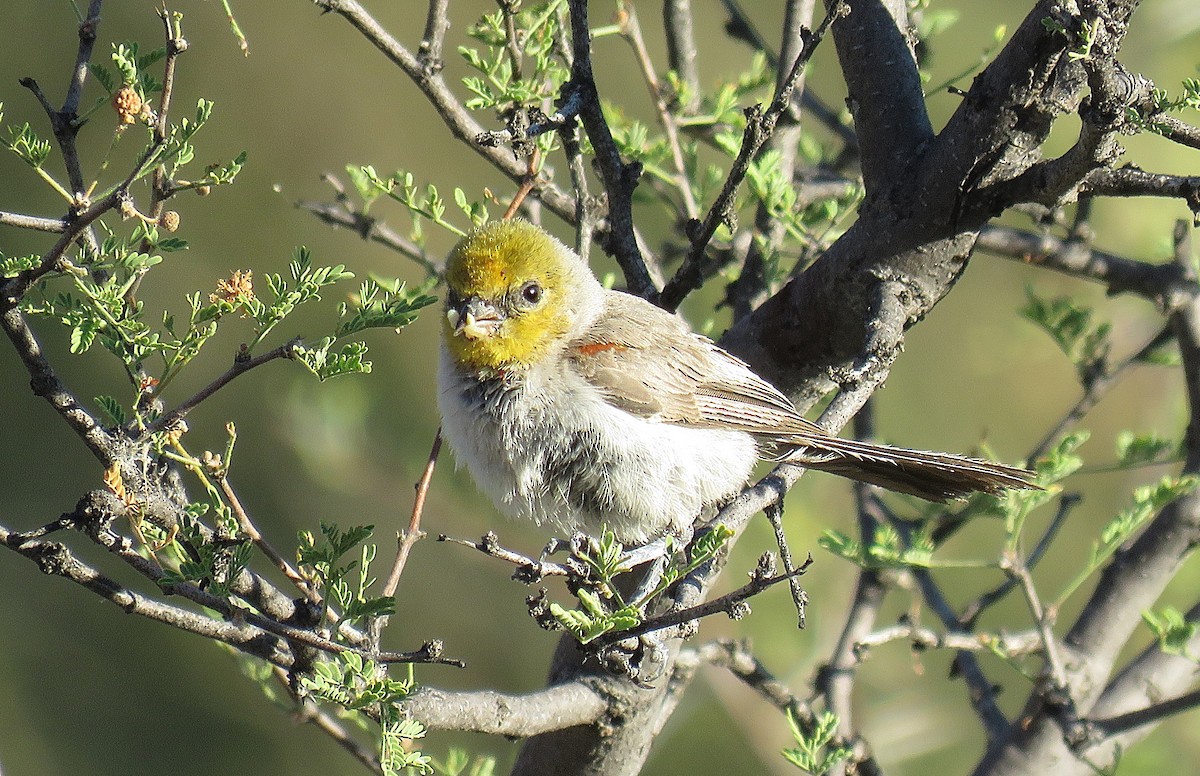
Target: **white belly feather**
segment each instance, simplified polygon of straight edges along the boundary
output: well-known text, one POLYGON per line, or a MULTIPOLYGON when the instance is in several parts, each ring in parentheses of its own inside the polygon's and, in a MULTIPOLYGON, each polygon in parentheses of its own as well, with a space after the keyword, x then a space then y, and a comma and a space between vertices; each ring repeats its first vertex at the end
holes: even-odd
POLYGON ((444 352, 439 369, 439 404, 443 419, 443 434, 453 450, 459 465, 468 467, 478 485, 509 515, 551 525, 562 532, 581 530, 594 535, 606 524, 625 544, 638 544, 690 524, 703 508, 733 495, 746 481, 757 458, 752 437, 741 432, 694 428, 635 416, 606 403, 601 395, 573 373, 532 373, 507 385, 498 380, 483 382, 459 372, 444 352))

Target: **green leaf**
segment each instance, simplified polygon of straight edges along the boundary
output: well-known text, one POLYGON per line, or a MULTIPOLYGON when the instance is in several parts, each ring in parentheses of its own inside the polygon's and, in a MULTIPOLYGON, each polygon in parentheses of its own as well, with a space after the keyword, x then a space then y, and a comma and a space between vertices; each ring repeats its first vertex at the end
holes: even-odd
POLYGON ((97 404, 113 426, 118 427, 122 426, 126 423, 127 419, 123 406, 117 400, 110 396, 102 395, 94 398, 97 404))
POLYGON ((70 343, 70 352, 74 354, 80 354, 89 350, 95 339, 99 328, 99 323, 93 320, 89 319, 80 322, 71 329, 69 341, 70 343))
POLYGON ((115 67, 125 85, 134 85, 138 79, 137 55, 138 44, 134 42, 112 43, 113 51, 111 57, 115 67))
POLYGON ((1181 447, 1177 442, 1159 437, 1156 433, 1136 434, 1130 431, 1123 431, 1118 434, 1116 442, 1118 461, 1118 465, 1122 467, 1128 467, 1157 461, 1168 456, 1178 456, 1181 447))
POLYGON ((1150 610, 1143 612, 1142 617, 1157 639, 1163 652, 1187 657, 1195 661, 1195 658, 1188 654, 1188 644, 1197 632, 1197 623, 1187 621, 1184 613, 1173 607, 1167 606, 1158 611, 1150 610))
POLYGON ((722 523, 716 523, 693 544, 689 560, 691 566, 696 567, 715 556, 728 542, 734 535, 734 530, 722 523))
POLYGON ((31 254, 18 257, 6 257, 0 252, 0 277, 14 277, 22 272, 34 270, 41 265, 41 256, 36 254, 31 254))
POLYGON ((805 730, 789 709, 788 722, 796 747, 783 750, 782 754, 790 763, 815 776, 819 776, 825 773, 838 763, 850 756, 851 752, 850 748, 843 746, 829 747, 836 734, 839 723, 838 717, 830 711, 823 711, 814 721, 811 729, 805 730))
POLYGON ((920 17, 920 21, 917 27, 918 34, 921 39, 925 40, 941 34, 953 26, 959 21, 960 13, 957 9, 942 9, 940 10, 926 10, 920 17))
POLYGON ((870 543, 865 545, 844 533, 831 529, 826 529, 818 540, 818 545, 839 557, 865 569, 880 569, 929 568, 937 565, 932 556, 934 547, 929 537, 922 532, 914 532, 907 543, 893 526, 885 524, 877 527, 870 543))
POLYGON ((19 127, 11 125, 6 128, 8 135, 7 146, 21 159, 35 169, 40 168, 49 156, 52 148, 50 141, 41 139, 30 127, 29 123, 24 123, 19 127))
POLYGON ((1112 518, 1101 531, 1098 539, 1093 541, 1089 557, 1081 570, 1064 588, 1053 605, 1058 608, 1078 589, 1089 576, 1102 567, 1105 562, 1151 518, 1170 503, 1195 491, 1200 484, 1200 476, 1186 475, 1178 478, 1163 477, 1156 483, 1135 488, 1133 496, 1133 504, 1112 518))
POLYGON ((95 79, 108 94, 112 95, 117 89, 113 73, 104 65, 97 63, 89 63, 89 71, 95 79))
POLYGON ((1031 289, 1027 289, 1027 303, 1021 312, 1023 316, 1043 328, 1055 341, 1076 367, 1081 383, 1086 387, 1104 371, 1111 346, 1110 338, 1111 326, 1108 322, 1094 322, 1092 309, 1077 303, 1069 297, 1060 297, 1050 300, 1038 297, 1031 289))
POLYGON ((372 167, 359 165, 347 165, 345 169, 350 180, 356 191, 363 202, 363 214, 367 212, 371 204, 385 192, 375 183, 376 176, 368 175, 367 170, 373 171, 372 167))
POLYGON ((344 375, 371 373, 372 363, 364 359, 368 349, 367 344, 360 342, 350 342, 343 344, 339 351, 334 352, 330 349, 335 342, 330 338, 325 338, 313 348, 297 345, 293 348, 292 357, 306 367, 321 381, 344 375))
POLYGON ((427 292, 432 288, 429 284, 407 291, 405 285, 397 279, 372 276, 362 284, 357 295, 339 309, 342 320, 336 329, 335 338, 341 338, 372 328, 389 328, 398 330, 412 323, 417 318, 417 311, 436 302, 437 298, 427 292))
POLYGON ((1137 362, 1156 366, 1179 367, 1182 363, 1177 344, 1173 340, 1147 352, 1138 353, 1137 362))

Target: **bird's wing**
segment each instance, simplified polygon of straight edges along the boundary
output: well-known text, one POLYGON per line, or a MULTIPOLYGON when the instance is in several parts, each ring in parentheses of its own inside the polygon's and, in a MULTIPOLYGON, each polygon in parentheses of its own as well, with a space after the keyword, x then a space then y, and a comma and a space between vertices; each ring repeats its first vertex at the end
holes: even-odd
POLYGON ((671 423, 710 428, 728 428, 776 438, 781 434, 824 433, 802 416, 785 396, 753 372, 747 365, 706 338, 691 332, 683 321, 640 298, 619 292, 608 292, 603 314, 585 334, 570 344, 567 356, 576 372, 603 393, 610 403, 632 414, 671 423))
POLYGON ((681 320, 637 297, 609 291, 603 316, 586 333, 568 346, 568 363, 577 373, 602 392, 610 403, 633 414, 669 423, 743 431, 756 437, 762 452, 822 470, 935 501, 964 497, 975 490, 998 494, 1007 488, 1036 488, 1034 472, 962 456, 900 448, 834 437, 803 417, 789 400, 740 360, 690 330, 681 320))

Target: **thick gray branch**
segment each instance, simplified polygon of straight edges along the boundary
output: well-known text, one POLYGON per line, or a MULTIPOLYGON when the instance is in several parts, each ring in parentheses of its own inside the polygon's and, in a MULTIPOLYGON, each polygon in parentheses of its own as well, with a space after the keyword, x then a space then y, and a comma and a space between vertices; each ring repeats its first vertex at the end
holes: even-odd
POLYGON ((841 67, 849 92, 848 101, 858 136, 863 177, 868 197, 892 187, 895 181, 933 135, 915 59, 909 43, 905 3, 894 0, 860 0, 847 3, 850 12, 833 26, 833 35, 841 67))
POLYGON ((606 714, 607 704, 602 696, 582 682, 570 682, 551 686, 536 692, 517 695, 488 691, 456 692, 424 687, 404 702, 404 710, 433 729, 468 731, 523 738, 578 726, 593 725, 606 714))

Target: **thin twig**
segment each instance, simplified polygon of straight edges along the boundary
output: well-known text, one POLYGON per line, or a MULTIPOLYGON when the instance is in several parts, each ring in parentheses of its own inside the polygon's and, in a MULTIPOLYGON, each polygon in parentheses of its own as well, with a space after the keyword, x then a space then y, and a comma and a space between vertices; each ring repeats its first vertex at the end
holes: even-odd
POLYGON ((811 704, 791 691, 789 687, 770 672, 751 650, 747 641, 723 639, 702 645, 698 649, 681 652, 680 661, 685 663, 690 652, 697 659, 727 670, 773 706, 782 711, 789 712, 802 724, 814 724, 816 716, 811 704))
POLYGON ((442 446, 442 436, 440 427, 435 435, 427 462, 420 479, 416 485, 414 503, 407 529, 401 534, 395 559, 391 570, 382 590, 382 596, 394 596, 412 548, 425 534, 420 528, 423 509, 436 463, 442 446))
MULTIPOLYGON (((863 568, 859 570, 853 598, 837 643, 830 655, 828 664, 818 672, 814 686, 824 697, 827 708, 838 716, 840 735, 851 737, 855 730, 853 695, 856 673, 855 668, 861 657, 859 644, 871 634, 887 591, 887 587, 876 570, 863 568)), ((854 488, 857 511, 858 530, 861 542, 871 541, 877 526, 888 519, 882 513, 882 504, 874 491, 863 483, 855 483, 854 488)), ((873 436, 872 414, 869 402, 856 417, 855 434, 868 439, 873 436)))
POLYGON ((363 239, 378 243, 412 260, 424 269, 429 276, 441 276, 443 262, 430 256, 426 249, 405 237, 382 221, 366 213, 362 208, 354 208, 343 184, 336 176, 326 173, 321 176, 322 180, 334 189, 334 203, 300 200, 295 203, 296 207, 310 212, 323 222, 336 228, 343 227, 351 229, 363 239))
POLYGON ((909 642, 913 648, 928 649, 949 649, 972 652, 983 651, 998 651, 1008 657, 1017 657, 1042 652, 1042 637, 1039 631, 1012 634, 1006 633, 998 635, 960 631, 941 632, 909 623, 902 623, 872 632, 854 643, 854 651, 861 658, 868 649, 901 640, 909 642))
POLYGON ((660 302, 666 309, 674 310, 688 293, 695 289, 704 276, 703 265, 705 252, 718 227, 724 222, 732 232, 735 228, 734 201, 738 189, 758 151, 771 136, 777 123, 788 107, 794 90, 807 64, 833 21, 841 11, 841 0, 834 0, 816 31, 805 37, 804 44, 786 78, 779 84, 769 107, 764 112, 760 105, 746 109, 746 124, 740 149, 720 192, 700 224, 695 225, 689 235, 690 247, 682 265, 663 290, 660 302))
POLYGON ((810 554, 804 563, 791 571, 771 576, 752 575, 749 583, 727 594, 681 610, 673 610, 661 616, 650 618, 629 629, 605 634, 588 643, 588 648, 602 649, 619 641, 686 624, 720 612, 729 613, 733 616, 740 616, 741 607, 746 600, 775 585, 805 573, 814 561, 810 554))
POLYGON ((1034 461, 1040 458, 1073 426, 1085 417, 1106 394, 1115 386, 1131 367, 1145 362, 1147 356, 1160 348, 1175 337, 1171 325, 1166 325, 1144 345, 1123 361, 1098 373, 1086 384, 1083 395, 1063 416, 1055 426, 1036 444, 1027 457, 1027 461, 1034 461))
MULTIPOLYGON (((159 10, 159 16, 164 26, 166 55, 164 59, 162 87, 153 130, 156 143, 165 144, 170 127, 169 113, 173 92, 177 59, 187 48, 187 42, 176 30, 175 19, 164 4, 159 10)), ((172 195, 171 184, 164 163, 155 167, 150 188, 150 204, 147 217, 156 222, 162 216, 166 199, 172 195)), ((136 307, 136 296, 145 275, 141 274, 134 278, 125 296, 127 306, 130 310, 136 307)), ((148 236, 141 241, 139 251, 146 253, 152 252, 154 245, 148 236)))
POLYGON ((221 469, 212 473, 212 478, 220 490, 238 522, 239 528, 288 579, 313 603, 319 603, 319 597, 310 582, 293 567, 263 536, 249 517, 228 480, 228 471, 221 469))
POLYGON ((609 250, 620 265, 630 290, 637 295, 652 296, 657 293, 637 242, 632 217, 632 195, 641 173, 641 166, 638 162, 625 163, 622 159, 602 110, 592 68, 587 0, 569 0, 573 58, 569 91, 577 93, 581 101, 580 118, 595 151, 595 161, 608 198, 609 250))
POLYGON ((508 207, 502 216, 502 220, 509 220, 516 214, 528 195, 533 191, 537 180, 537 172, 541 156, 541 149, 535 146, 532 153, 528 159, 527 175, 523 178, 519 187, 508 207))
MULTIPOLYGON (((78 112, 92 57, 100 23, 103 0, 91 0, 85 18, 81 21, 78 31, 79 44, 73 65, 65 98, 61 109, 54 108, 33 79, 24 77, 18 82, 31 90, 46 112, 59 148, 72 193, 78 198, 85 190, 84 178, 76 140, 80 126, 78 112)), ((73 232, 71 242, 81 238, 89 250, 97 254, 99 246, 94 233, 89 227, 92 221, 88 221, 76 230, 64 230, 73 232)), ((59 254, 67 248, 64 244, 59 254)), ((57 262, 57 255, 52 261, 57 262)))
POLYGON ((975 247, 1003 257, 1038 266, 1042 266, 1071 276, 1094 280, 1105 284, 1110 294, 1132 292, 1156 301, 1165 301, 1164 296, 1170 294, 1175 286, 1184 284, 1176 267, 1170 264, 1149 264, 1095 249, 1083 242, 1076 240, 1064 240, 1048 234, 1041 234, 1003 226, 987 225, 980 233, 975 247))
MULTIPOLYGON (((1009 731, 1009 722, 996 701, 998 689, 988 678, 974 655, 967 651, 959 650, 956 654, 954 664, 957 672, 967 684, 970 703, 981 721, 989 741, 997 741, 1009 731)), ((947 629, 958 628, 958 616, 927 569, 913 569, 913 575, 919 585, 925 600, 947 629)))
POLYGON ((1017 556, 1005 556, 1001 562, 1001 569, 1016 579, 1022 591, 1040 637, 1053 692, 1069 700, 1069 686, 1066 665, 1059 647, 1058 640, 1053 631, 1055 612, 1046 610, 1041 601, 1028 568, 1017 556))
POLYGON ((788 577, 789 588, 797 616, 797 624, 800 629, 804 629, 806 622, 806 607, 809 599, 806 592, 801 585, 790 547, 787 541, 782 520, 783 506, 781 502, 769 506, 764 512, 773 529, 785 573, 788 577))
POLYGON ((634 5, 630 0, 621 0, 618 4, 618 25, 622 35, 630 44, 633 49, 655 109, 659 124, 664 131, 675 172, 673 184, 682 198, 684 214, 689 219, 698 218, 699 210, 692 191, 681 145, 678 125, 668 106, 644 40, 634 5))
POLYGON ((572 121, 560 130, 559 134, 566 157, 576 203, 576 232, 575 249, 585 262, 589 259, 591 245, 597 220, 588 191, 588 182, 583 154, 579 144, 579 125, 577 121, 572 121))
MULTIPOLYGON (((811 702, 796 695, 787 686, 771 673, 751 651, 745 641, 720 640, 706 644, 695 650, 682 650, 676 664, 678 670, 690 670, 693 662, 703 661, 717 667, 725 669, 777 709, 791 716, 803 730, 811 731, 815 728, 817 717, 811 702)), ((853 751, 851 757, 857 768, 854 772, 863 776, 878 776, 881 772, 865 739, 859 737, 847 738, 839 734, 831 745, 849 745, 853 751)))
POLYGON ((353 738, 342 724, 334 716, 317 706, 311 699, 299 696, 296 692, 289 673, 275 666, 273 676, 296 704, 296 717, 301 721, 309 723, 326 733, 334 741, 370 770, 377 773, 382 773, 382 769, 378 756, 372 751, 353 738))
MULTIPOLYGON (((1082 501, 1082 497, 1076 493, 1065 493, 1060 496, 1059 505, 1054 517, 1025 561, 1026 567, 1032 570, 1038 563, 1052 544, 1070 511, 1082 501)), ((984 611, 1000 601, 1017 586, 1017 580, 1012 577, 1008 577, 993 589, 981 595, 965 607, 958 619, 963 627, 970 628, 984 611)), ((940 545, 945 539, 934 533, 934 543, 940 545)))
MULTIPOLYGON (((807 89, 802 93, 799 106, 793 105, 789 107, 789 120, 799 121, 799 108, 802 108, 819 121, 845 144, 838 163, 832 166, 836 169, 841 169, 850 163, 858 154, 858 139, 854 129, 845 123, 838 111, 834 110, 807 89)), ((754 26, 749 17, 735 0, 721 0, 729 17, 725 27, 731 38, 744 41, 765 56, 768 66, 778 70, 781 59, 778 53, 772 49, 765 38, 754 26)))
MULTIPOLYGON (((727 288, 727 300, 732 310, 734 321, 747 316, 767 299, 772 292, 768 278, 767 261, 776 254, 788 231, 784 220, 772 213, 765 203, 759 202, 755 208, 753 231, 747 242, 741 269, 736 278, 727 288)), ((811 23, 814 6, 813 0, 788 0, 785 8, 779 60, 776 66, 776 89, 780 88, 788 77, 791 68, 803 48, 806 30, 811 23)), ((775 150, 778 160, 776 171, 787 180, 794 180, 801 132, 796 104, 794 100, 789 104, 794 122, 777 128, 762 150, 775 150)), ((802 75, 794 88, 801 93, 806 93, 802 75)))
POLYGON ((293 340, 257 356, 250 357, 245 353, 239 353, 230 367, 222 374, 173 409, 165 413, 146 427, 141 436, 143 440, 155 434, 166 430, 181 420, 196 406, 208 398, 237 377, 261 365, 280 358, 289 358, 299 341, 293 340))
POLYGON ((478 542, 452 537, 442 534, 438 536, 437 541, 457 544, 475 549, 484 554, 510 563, 521 569, 527 569, 534 572, 538 577, 551 576, 559 576, 568 577, 575 573, 565 565, 541 560, 537 560, 500 546, 496 534, 489 531, 478 542))
POLYGON ((1088 719, 1088 724, 1102 733, 1105 738, 1160 721, 1169 717, 1200 706, 1200 688, 1176 697, 1156 703, 1148 707, 1102 719, 1088 719))
MULTIPOLYGON (((430 63, 414 55, 382 26, 357 0, 313 0, 316 6, 326 11, 338 14, 356 29, 374 46, 405 73, 422 92, 445 123, 454 137, 463 142, 503 173, 518 181, 525 175, 525 166, 504 149, 480 145, 475 140, 484 130, 453 93, 438 69, 429 67, 430 63)), ((550 181, 543 179, 538 182, 536 189, 539 199, 557 215, 569 222, 573 222, 575 205, 573 198, 550 181)))

